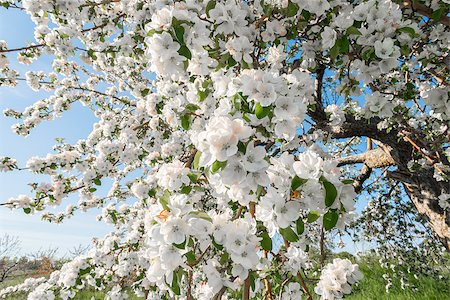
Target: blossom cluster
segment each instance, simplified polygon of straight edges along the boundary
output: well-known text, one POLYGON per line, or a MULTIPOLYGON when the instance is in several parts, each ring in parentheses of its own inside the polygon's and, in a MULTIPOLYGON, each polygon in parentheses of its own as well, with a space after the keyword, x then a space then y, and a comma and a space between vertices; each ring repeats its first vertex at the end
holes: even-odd
POLYGON ((333 262, 325 266, 321 273, 320 280, 315 288, 315 292, 319 295, 321 295, 321 299, 342 299, 346 295, 351 293, 351 286, 361 280, 363 276, 361 272, 358 269, 358 265, 352 264, 350 260, 337 258, 333 260, 333 262))

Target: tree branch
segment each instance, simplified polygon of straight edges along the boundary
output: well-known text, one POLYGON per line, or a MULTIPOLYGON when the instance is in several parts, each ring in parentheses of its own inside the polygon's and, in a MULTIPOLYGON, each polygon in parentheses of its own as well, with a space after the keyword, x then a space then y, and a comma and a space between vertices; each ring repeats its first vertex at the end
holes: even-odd
POLYGON ((316 123, 322 121, 326 121, 327 119, 326 114, 323 107, 322 92, 323 84, 323 80, 325 72, 325 66, 321 65, 319 65, 316 71, 315 88, 314 96, 316 104, 315 106, 315 110, 310 112, 309 114, 311 117, 316 123))
POLYGON ((387 153, 381 148, 376 148, 363 153, 344 157, 337 159, 338 166, 342 166, 351 164, 364 163, 368 167, 373 169, 380 168, 388 166, 395 165, 395 161, 394 160, 389 153, 387 153))
POLYGON ((372 169, 368 167, 365 163, 361 169, 360 173, 354 180, 354 181, 353 185, 356 193, 358 193, 362 190, 363 186, 363 183, 368 179, 369 179, 372 172, 372 169))
MULTIPOLYGON (((395 2, 401 6, 403 8, 410 9, 428 18, 433 19, 433 9, 430 8, 416 1, 408 0, 396 0, 395 2)), ((450 27, 450 18, 447 16, 448 12, 444 12, 440 18, 440 19, 435 21, 442 23, 440 24, 442 24, 450 27)))
MULTIPOLYGON (((43 42, 42 44, 32 45, 24 47, 16 48, 12 49, 8 49, 0 50, 0 53, 14 52, 18 51, 22 51, 45 46, 45 45, 43 42)), ((102 28, 111 23, 107 22, 106 22, 99 25, 97 25, 93 27, 81 30, 81 33, 84 33, 92 31, 98 29, 102 28)), ((125 16, 125 14, 122 14, 113 20, 116 21, 125 16)), ((114 2, 118 2, 116 1, 111 1, 114 2)))

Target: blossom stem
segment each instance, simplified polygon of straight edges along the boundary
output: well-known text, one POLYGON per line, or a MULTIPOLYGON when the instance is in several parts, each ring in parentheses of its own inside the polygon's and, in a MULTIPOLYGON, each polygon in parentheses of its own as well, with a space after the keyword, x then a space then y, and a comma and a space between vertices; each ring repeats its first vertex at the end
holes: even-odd
POLYGON ((253 219, 255 216, 255 202, 250 202, 249 205, 249 211, 253 219))
POLYGON ((324 249, 324 239, 325 241, 324 230, 322 226, 321 230, 320 239, 320 264, 322 268, 324 268, 323 267, 325 260, 326 257, 324 249))
POLYGON ((312 300, 312 297, 302 276, 301 277, 300 271, 297 275, 298 279, 299 280, 304 292, 306 295, 308 300, 312 300))
POLYGON ((242 298, 242 300, 249 300, 250 296, 250 275, 245 279, 244 284, 244 288, 242 298))
MULTIPOLYGON (((266 295, 268 300, 273 300, 273 297, 271 288, 270 283, 267 277, 263 279, 265 280, 264 281, 266 290, 266 295)), ((267 251, 265 250, 263 250, 263 257, 266 258, 267 258, 267 251)))

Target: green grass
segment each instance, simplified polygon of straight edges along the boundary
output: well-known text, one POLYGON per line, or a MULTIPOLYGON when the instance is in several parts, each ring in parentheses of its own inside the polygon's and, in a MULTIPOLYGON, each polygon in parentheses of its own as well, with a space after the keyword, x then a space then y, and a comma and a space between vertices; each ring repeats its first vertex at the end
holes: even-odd
MULTIPOLYGON (((421 276, 417 280, 411 275, 408 282, 416 289, 410 289, 402 290, 398 281, 394 279, 393 286, 388 294, 385 290, 385 281, 382 276, 384 271, 376 262, 372 263, 360 263, 360 270, 364 273, 364 278, 359 284, 353 288, 353 292, 344 299, 351 300, 450 300, 450 284, 444 280, 436 280, 430 277, 421 276)), ((84 290, 73 299, 79 300, 92 299, 99 300, 103 300, 105 295, 102 291, 84 290)), ((0 288, 10 285, 21 283, 25 277, 19 277, 0 284, 0 288)), ((8 300, 21 300, 26 299, 26 295, 18 295, 18 296, 6 298, 8 300)), ((141 300, 142 298, 130 293, 129 300, 141 300)), ((313 292, 313 286, 309 291, 313 292)), ((319 299, 319 297, 314 297, 314 299, 319 299)))
POLYGON ((364 277, 357 287, 355 287, 352 293, 345 298, 351 300, 434 300, 450 300, 450 283, 444 280, 436 280, 430 277, 420 276, 416 280, 411 273, 409 277, 408 283, 416 289, 409 288, 402 291, 400 283, 398 280, 393 280, 393 285, 388 293, 386 293, 385 286, 385 281, 382 276, 384 271, 379 265, 373 264, 360 264, 360 269, 363 273, 364 277))
POLYGON ((25 277, 21 276, 16 276, 13 278, 9 278, 3 282, 0 283, 0 289, 2 289, 9 286, 16 285, 22 283, 25 279, 25 277))

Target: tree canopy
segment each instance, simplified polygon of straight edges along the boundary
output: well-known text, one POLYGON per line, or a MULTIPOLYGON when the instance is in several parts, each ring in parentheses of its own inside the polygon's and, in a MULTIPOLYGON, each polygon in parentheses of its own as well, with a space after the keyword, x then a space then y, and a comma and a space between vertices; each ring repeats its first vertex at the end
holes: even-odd
POLYGON ((374 242, 387 259, 416 261, 416 269, 425 270, 441 258, 440 254, 450 249, 450 169, 449 28, 449 0, 402 1, 286 0, 246 1, 42 0, 0 0, 3 8, 22 10, 35 22, 34 42, 17 49, 8 47, 7 41, 0 41, 0 87, 14 87, 24 80, 30 88, 51 93, 23 111, 7 110, 3 114, 18 120, 11 130, 26 137, 41 123, 59 118, 77 102, 89 108, 98 120, 89 136, 71 145, 60 140, 49 155, 18 162, 12 157, 0 157, 0 171, 25 171, 48 175, 48 183, 31 183, 31 194, 4 200, 3 206, 42 216, 43 220, 59 223, 78 212, 101 207, 99 219, 111 225, 111 233, 95 242, 92 249, 57 270, 47 279, 29 280, 18 287, 0 291, 0 296, 20 291, 29 292, 29 299, 71 299, 82 288, 108 289, 110 299, 124 299, 127 287, 147 299, 221 299, 224 294, 233 299, 266 298, 299 299, 316 293, 323 299, 343 298, 362 277, 357 265, 346 259, 337 258, 327 264, 325 248, 333 248, 341 235, 374 242), (27 65, 45 56, 52 57, 51 72, 18 72, 10 66, 11 59, 27 65), (367 197, 371 199, 359 215, 356 211, 356 203, 367 197), (314 291, 304 283, 316 273, 314 291), (79 198, 75 204, 66 199, 73 193, 79 198), (98 187, 108 185, 108 193, 101 193, 98 187))

